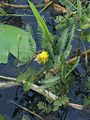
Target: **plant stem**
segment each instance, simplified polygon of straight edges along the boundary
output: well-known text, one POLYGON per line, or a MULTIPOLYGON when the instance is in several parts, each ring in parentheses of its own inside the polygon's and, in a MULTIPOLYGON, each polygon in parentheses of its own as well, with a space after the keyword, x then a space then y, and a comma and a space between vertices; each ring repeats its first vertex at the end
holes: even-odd
POLYGON ((41 119, 41 120, 45 120, 43 118, 34 112, 18 104, 13 101, 10 102, 14 104, 15 104, 15 105, 24 110, 28 112, 41 119))
MULTIPOLYGON (((41 87, 34 84, 32 84, 31 87, 31 89, 45 96, 50 98, 50 99, 54 101, 59 97, 54 94, 46 90, 41 88, 41 87)), ((71 103, 69 103, 69 107, 70 106, 73 108, 80 110, 82 110, 84 107, 85 106, 77 104, 71 103)), ((4 79, 8 81, 16 83, 16 78, 7 77, 3 76, 0 76, 0 78, 4 79)), ((66 62, 68 64, 70 64, 77 59, 77 56, 71 59, 66 62)), ((80 56, 81 57, 85 57, 86 52, 85 51, 81 53, 80 56)), ((90 49, 88 49, 87 52, 87 56, 89 56, 90 54, 90 49)), ((23 82, 24 84, 24 81, 23 82)))
MULTIPOLYGON (((31 89, 44 96, 49 98, 53 101, 54 101, 59 97, 54 94, 46 90, 41 88, 41 87, 34 84, 32 84, 31 87, 31 89)), ((73 108, 80 110, 81 110, 85 107, 82 105, 71 103, 69 103, 69 107, 70 106, 73 108)), ((8 81, 10 81, 16 83, 16 78, 7 77, 3 76, 0 76, 0 78, 4 79, 8 81)))
MULTIPOLYGON (((5 3, 1 2, 0 5, 0 7, 10 7, 15 8, 18 9, 16 8, 24 9, 29 8, 29 5, 19 5, 15 4, 5 3)), ((36 5, 35 4, 36 8, 40 8, 45 6, 45 4, 39 4, 41 5, 36 5)))
POLYGON ((35 15, 23 14, 0 14, 0 16, 22 16, 20 17, 26 16, 30 16, 30 17, 35 15))

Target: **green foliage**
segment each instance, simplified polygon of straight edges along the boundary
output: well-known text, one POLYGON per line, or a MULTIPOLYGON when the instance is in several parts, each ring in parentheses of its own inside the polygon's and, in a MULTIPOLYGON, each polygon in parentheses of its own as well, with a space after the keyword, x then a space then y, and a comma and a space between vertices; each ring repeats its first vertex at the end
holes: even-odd
MULTIPOLYGON (((47 26, 45 22, 33 4, 28 0, 27 0, 31 9, 35 16, 39 25, 38 26, 39 38, 42 48, 42 50, 47 51, 49 55, 48 59, 45 64, 43 64, 36 72, 36 68, 33 67, 33 69, 27 67, 26 71, 20 74, 17 78, 17 82, 23 83, 24 90, 26 91, 30 90, 31 86, 31 83, 36 83, 41 85, 41 88, 44 88, 51 91, 53 93, 58 96, 58 97, 59 98, 52 102, 52 106, 42 101, 38 103, 38 108, 47 113, 53 110, 54 111, 58 110, 60 107, 67 106, 69 102, 69 99, 68 94, 70 86, 73 81, 73 75, 72 73, 77 66, 79 62, 79 57, 77 57, 76 62, 75 60, 73 65, 67 63, 67 60, 70 55, 72 48, 72 42, 74 38, 75 34, 76 31, 81 32, 82 32, 79 37, 83 39, 84 37, 84 39, 89 36, 88 32, 86 32, 86 29, 88 29, 90 20, 89 17, 89 13, 86 8, 83 11, 83 7, 84 8, 79 0, 74 4, 71 0, 70 1, 66 0, 59 0, 61 4, 65 6, 70 10, 69 13, 63 16, 59 16, 57 21, 57 25, 56 27, 59 32, 60 30, 60 36, 56 35, 57 36, 53 36, 49 31, 47 26)), ((6 63, 7 61, 9 52, 15 56, 18 60, 24 63, 34 59, 36 51, 36 45, 34 40, 32 36, 32 32, 31 30, 27 32, 23 30, 13 26, 7 25, 1 25, 0 28, 0 38, 1 42, 0 47, 0 59, 1 63, 6 63)), ((26 119, 24 115, 22 119, 22 120, 26 119)), ((88 85, 89 87, 89 82, 88 85)))
POLYGON ((84 105, 86 106, 90 105, 90 96, 89 96, 85 98, 84 101, 84 105))
POLYGON ((30 118, 28 116, 24 115, 23 114, 22 120, 30 120, 30 118))
POLYGON ((39 102, 37 106, 38 106, 39 109, 46 113, 48 113, 52 110, 51 106, 47 104, 44 102, 39 102))
MULTIPOLYGON (((66 15, 62 16, 57 16, 56 20, 57 22, 57 24, 56 29, 60 29, 58 30, 62 31, 68 28, 71 29, 71 28, 74 24, 75 28, 75 31, 77 31, 77 33, 80 33, 79 36, 78 35, 78 34, 75 35, 78 36, 81 40, 86 40, 90 41, 90 34, 88 30, 88 32, 84 32, 87 31, 88 28, 90 28, 90 4, 87 6, 81 4, 83 3, 79 0, 76 1, 78 2, 72 5, 74 5, 76 9, 75 8, 74 12, 68 12, 66 15)), ((68 0, 64 1, 66 3, 67 3, 66 1, 68 0)), ((62 1, 64 0, 60 0, 62 1)), ((68 7, 69 9, 69 6, 68 7)))
POLYGON ((14 26, 8 25, 2 25, 4 24, 0 25, 0 63, 7 63, 8 59, 8 57, 9 53, 10 53, 16 57, 20 61, 24 63, 31 60, 34 55, 35 55, 36 49, 36 45, 34 40, 31 34, 21 29, 14 26))
MULTIPOLYGON (((30 89, 30 83, 35 82, 36 84, 36 81, 40 83, 41 85, 41 87, 45 88, 48 90, 49 90, 59 97, 60 98, 53 103, 54 111, 57 110, 58 110, 58 108, 62 106, 66 106, 67 103, 68 105, 69 99, 67 96, 68 91, 71 84, 72 76, 72 72, 76 67, 78 64, 79 60, 78 57, 74 65, 70 65, 66 63, 66 61, 70 54, 72 47, 72 42, 74 37, 75 27, 76 27, 75 24, 72 24, 70 27, 70 31, 68 27, 64 29, 64 27, 62 33, 61 31, 61 36, 54 37, 52 40, 52 36, 47 27, 44 21, 32 3, 28 0, 28 2, 38 22, 39 26, 38 28, 39 34, 42 40, 41 45, 42 45, 42 49, 46 50, 49 52, 49 56, 48 60, 44 66, 43 64, 43 68, 40 68, 39 71, 34 74, 31 71, 30 75, 26 73, 21 74, 17 80, 22 82, 23 80, 24 86, 24 87, 26 91, 30 89), (56 44, 55 42, 54 38, 57 38, 56 44), (55 69, 55 71, 51 71, 51 69, 55 69), (22 80, 22 81, 20 80, 21 78, 22 80)), ((49 112, 51 111, 51 107, 47 104, 43 102, 40 102, 38 105, 39 109, 43 110, 43 112, 49 112)))
POLYGON ((4 115, 0 114, 0 120, 6 120, 6 117, 4 115))
MULTIPOLYGON (((59 54, 62 53, 63 49, 64 50, 67 39, 68 29, 65 29, 67 30, 63 30, 65 31, 63 32, 61 37, 59 38, 55 47, 57 48, 55 49, 57 54, 58 52, 59 54)), ((55 52, 55 51, 54 50, 54 52, 55 52)))
POLYGON ((32 69, 27 69, 25 72, 20 74, 17 78, 17 82, 19 83, 23 83, 24 90, 26 91, 30 90, 31 86, 31 82, 32 84, 34 80, 35 81, 37 78, 37 77, 34 70, 32 69))
POLYGON ((69 102, 69 98, 65 95, 62 96, 55 100, 57 101, 54 102, 54 106, 53 111, 57 111, 61 106, 67 106, 69 102))
MULTIPOLYGON (((90 96, 86 96, 84 100, 84 105, 86 106, 90 105, 90 96)), ((87 84, 87 89, 90 90, 90 77, 88 77, 87 84)))
POLYGON ((80 58, 79 56, 71 69, 70 71, 69 69, 69 73, 68 71, 65 77, 66 79, 70 74, 74 69, 75 69, 79 62, 80 58))
POLYGON ((25 114, 22 118, 22 120, 27 120, 25 114))
POLYGON ((82 17, 82 4, 80 0, 77 0, 77 12, 80 18, 82 17))
POLYGON ((87 83, 87 87, 90 91, 90 77, 88 77, 87 83))
MULTIPOLYGON (((60 76, 53 76, 43 81, 44 86, 43 84, 44 89, 45 88, 48 88, 49 87, 57 84, 60 78, 60 76)), ((47 76, 46 75, 46 77, 47 77, 47 76)))
POLYGON ((0 9, 0 14, 7 14, 1 7, 0 9))
MULTIPOLYGON (((70 76, 72 76, 72 72, 76 67, 78 64, 79 60, 78 57, 74 65, 70 66, 72 65, 66 64, 66 61, 71 51, 72 47, 72 42, 74 35, 74 25, 70 33, 67 28, 64 32, 63 30, 61 37, 60 36, 55 47, 57 48, 54 48, 54 52, 53 63, 52 67, 54 71, 54 69, 56 70, 51 73, 48 69, 47 72, 47 74, 45 76, 45 80, 44 78, 42 83, 44 88, 46 88, 54 93, 59 96, 64 95, 62 94, 67 94, 68 90, 69 87, 71 83, 71 79, 70 76)), ((47 68, 48 66, 49 62, 48 64, 47 62, 47 68)))
POLYGON ((46 24, 45 23, 43 19, 38 12, 33 4, 28 0, 28 2, 30 6, 30 7, 32 10, 32 11, 34 14, 40 27, 42 31, 42 36, 44 36, 44 40, 46 41, 42 41, 46 43, 47 42, 46 46, 47 44, 46 48, 47 46, 49 50, 49 46, 51 48, 50 51, 52 54, 52 48, 54 44, 53 43, 53 39, 51 34, 48 29, 46 24))
POLYGON ((32 10, 38 22, 38 23, 43 31, 43 32, 48 38, 48 42, 52 43, 52 38, 50 33, 48 29, 46 24, 45 23, 43 19, 38 12, 33 4, 28 0, 28 2, 30 6, 30 7, 32 10))
POLYGON ((64 6, 71 11, 75 11, 76 10, 76 6, 74 5, 72 1, 68 0, 59 0, 60 3, 64 6))

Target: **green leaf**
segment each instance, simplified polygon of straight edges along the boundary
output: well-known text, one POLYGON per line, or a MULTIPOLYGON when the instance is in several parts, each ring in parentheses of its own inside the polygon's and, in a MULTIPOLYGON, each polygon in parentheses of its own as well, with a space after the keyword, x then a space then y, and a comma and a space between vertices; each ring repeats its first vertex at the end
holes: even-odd
POLYGON ((30 89, 32 84, 30 82, 26 81, 25 82, 23 86, 25 91, 31 90, 30 89))
POLYGON ((90 89, 90 77, 88 77, 87 86, 88 89, 90 89))
POLYGON ((82 14, 82 8, 81 1, 79 0, 77 0, 77 12, 80 18, 81 18, 82 14))
POLYGON ((76 67, 78 64, 80 60, 80 57, 78 57, 74 65, 73 66, 65 76, 66 79, 70 74, 76 67))
POLYGON ((39 109, 46 113, 48 113, 52 110, 50 105, 49 105, 44 102, 39 102, 37 105, 39 109))
POLYGON ((69 102, 69 98, 65 95, 62 96, 55 100, 54 104, 54 108, 53 111, 55 111, 59 109, 59 107, 63 106, 61 105, 67 106, 69 102))
POLYGON ((9 25, 0 25, 0 63, 7 63, 8 59, 9 52, 10 53, 13 55, 22 62, 26 62, 32 59, 32 58, 35 54, 36 50, 36 45, 34 40, 31 34, 17 27, 9 25))
POLYGON ((22 120, 27 120, 25 115, 23 115, 22 120))
POLYGON ((59 0, 59 3, 66 7, 67 8, 72 11, 75 11, 76 10, 76 6, 69 0, 59 0))
POLYGON ((90 42, 90 36, 89 34, 87 38, 88 42, 90 42))
POLYGON ((54 86, 56 83, 57 85, 58 80, 59 82, 60 76, 54 76, 48 79, 45 79, 43 82, 44 85, 41 86, 44 88, 48 88, 54 86))
POLYGON ((82 34, 81 35, 81 39, 84 40, 88 40, 86 41, 90 42, 90 31, 88 30, 83 30, 82 34))
POLYGON ((6 117, 4 115, 0 114, 0 120, 6 120, 6 117))
POLYGON ((3 15, 7 14, 1 7, 0 9, 0 14, 4 14, 3 15))
POLYGON ((90 105, 90 96, 89 96, 87 97, 86 97, 84 101, 84 105, 86 106, 90 105))
POLYGON ((43 32, 46 36, 48 38, 48 42, 52 43, 50 44, 53 45, 51 33, 50 33, 46 24, 43 19, 40 15, 39 13, 33 4, 28 0, 28 2, 30 6, 30 7, 32 10, 32 11, 36 18, 39 25, 43 31, 43 32))
POLYGON ((67 59, 71 51, 72 47, 72 43, 74 36, 75 29, 75 25, 73 25, 73 26, 70 33, 68 34, 70 34, 70 38, 68 42, 64 53, 65 59, 67 59))
POLYGON ((86 29, 90 28, 90 23, 85 23, 87 24, 83 24, 81 27, 81 29, 86 29))
POLYGON ((21 74, 17 77, 17 82, 20 82, 18 83, 26 81, 29 75, 27 72, 25 72, 21 74))
POLYGON ((67 40, 68 33, 68 29, 65 29, 63 32, 62 37, 61 35, 61 39, 60 37, 57 45, 58 50, 60 47, 61 51, 61 52, 65 49, 65 45, 67 40))

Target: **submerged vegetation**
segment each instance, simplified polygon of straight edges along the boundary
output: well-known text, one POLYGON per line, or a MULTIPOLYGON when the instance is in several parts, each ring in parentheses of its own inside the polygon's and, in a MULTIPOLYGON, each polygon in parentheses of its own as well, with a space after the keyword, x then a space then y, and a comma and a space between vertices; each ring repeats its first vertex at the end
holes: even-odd
MULTIPOLYGON (((0 27, 0 42, 1 40, 0 49, 0 63, 7 63, 8 61, 8 57, 9 53, 10 53, 17 58, 16 63, 18 69, 22 65, 26 66, 25 67, 25 71, 23 72, 19 70, 19 74, 16 81, 17 83, 21 83, 23 85, 25 92, 27 92, 31 89, 32 89, 43 95, 45 99, 44 101, 39 101, 35 106, 39 109, 38 113, 36 109, 37 114, 41 111, 46 114, 49 113, 54 113, 55 111, 59 111, 65 109, 69 106, 71 106, 71 103, 69 94, 71 85, 73 85, 75 81, 74 73, 76 68, 79 64, 82 56, 83 57, 84 55, 85 61, 85 69, 87 73, 88 77, 87 84, 87 91, 90 92, 90 81, 89 72, 90 72, 88 56, 90 55, 90 48, 88 51, 86 48, 84 42, 86 41, 90 42, 90 29, 89 31, 90 25, 90 4, 84 4, 82 1, 78 0, 75 3, 73 0, 67 1, 69 0, 59 0, 60 5, 66 9, 67 13, 64 13, 64 15, 58 15, 54 18, 56 24, 55 28, 58 32, 58 34, 53 34, 49 31, 48 27, 40 14, 35 7, 35 5, 28 0, 27 0, 28 4, 34 15, 38 23, 37 31, 39 44, 40 44, 41 50, 39 51, 36 50, 37 45, 33 36, 33 33, 31 27, 26 28, 26 30, 23 30, 17 27, 15 27, 11 25, 1 24, 0 27), (77 48, 75 57, 71 58, 71 57, 73 53, 73 43, 74 39, 77 39, 78 44, 78 48, 77 48), (32 67, 30 68, 29 64, 33 63, 32 62, 39 65, 40 66, 37 71, 36 68, 32 67), (81 51, 80 47, 81 43, 83 48, 84 52, 81 51), (36 87, 35 88, 35 84, 40 86, 36 87)), ((36 111, 35 110, 29 111, 28 108, 25 108, 16 104, 19 107, 29 112, 39 118, 43 120, 43 115, 42 117, 31 111, 36 111)), ((11 13, 11 15, 6 12, 1 7, 0 11, 0 15, 3 16, 13 16, 11 13)), ((83 102, 86 106, 90 105, 90 96, 85 96, 84 102, 83 102)), ((26 120, 25 114, 22 119, 22 120, 26 120)), ((40 11, 42 11, 47 8, 46 6, 40 11)), ((62 118, 60 114, 60 119, 62 118)), ((48 2, 46 5, 49 4, 48 2)))

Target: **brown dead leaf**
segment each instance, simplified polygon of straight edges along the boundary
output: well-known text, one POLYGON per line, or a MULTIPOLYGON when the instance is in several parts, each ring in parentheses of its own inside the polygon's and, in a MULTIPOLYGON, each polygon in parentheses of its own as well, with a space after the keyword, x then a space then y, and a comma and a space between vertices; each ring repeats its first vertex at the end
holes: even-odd
POLYGON ((45 4, 49 3, 51 1, 49 0, 44 0, 45 4))
POLYGON ((69 12, 68 11, 66 8, 58 4, 55 4, 54 2, 53 7, 56 12, 65 13, 69 12))

